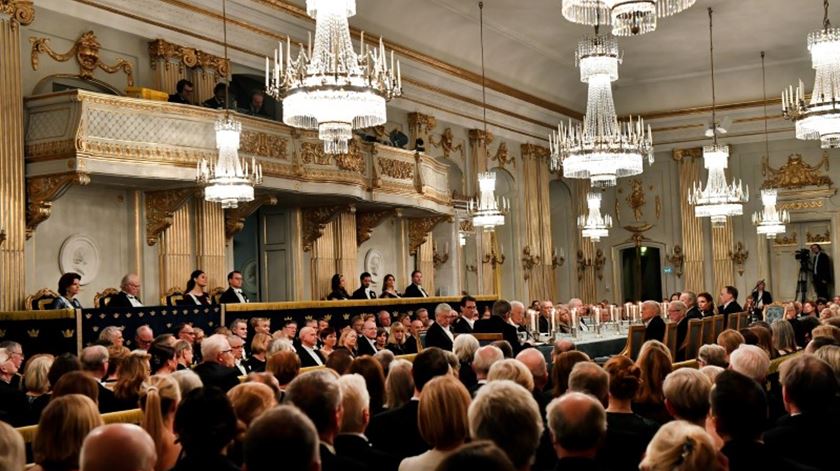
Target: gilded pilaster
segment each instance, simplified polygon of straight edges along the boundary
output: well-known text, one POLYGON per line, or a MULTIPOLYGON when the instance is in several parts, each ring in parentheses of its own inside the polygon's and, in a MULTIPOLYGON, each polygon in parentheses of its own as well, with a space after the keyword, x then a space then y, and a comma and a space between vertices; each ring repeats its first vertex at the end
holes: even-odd
POLYGON ((700 159, 702 155, 702 148, 693 148, 691 149, 674 149, 673 158, 677 163, 679 171, 679 199, 681 220, 682 246, 684 257, 684 289, 698 292, 706 291, 704 276, 703 233, 701 222, 694 214, 694 209, 688 202, 688 195, 695 181, 700 179, 700 159))
POLYGON ((554 293, 554 271, 550 263, 552 259, 552 243, 550 219, 549 188, 550 172, 548 166, 549 149, 531 144, 522 144, 521 149, 523 164, 523 188, 525 192, 525 219, 526 241, 524 245, 530 248, 530 255, 523 254, 523 264, 530 266, 530 270, 526 269, 528 293, 528 299, 552 300, 554 293))
MULTIPOLYGON (((597 298, 596 284, 596 274, 592 263, 596 258, 596 245, 589 239, 583 237, 580 231, 576 231, 578 242, 578 255, 577 259, 578 267, 577 275, 578 283, 578 291, 582 300, 586 303, 591 303, 596 302, 597 298)), ((573 184, 576 214, 584 214, 588 211, 587 202, 587 194, 590 190, 589 181, 585 180, 583 181, 577 180, 573 184)))
POLYGON ((179 80, 187 78, 187 71, 181 59, 178 46, 163 40, 159 39, 154 41, 149 42, 149 53, 154 80, 155 89, 163 91, 170 94, 176 93, 176 85, 179 80))
POLYGON ((724 286, 730 285, 734 285, 734 265, 729 253, 733 250, 733 231, 731 218, 727 218, 725 226, 717 228, 712 227, 712 236, 713 266, 715 293, 719 293, 724 286))
POLYGON ((213 90, 216 84, 222 80, 214 71, 199 67, 192 70, 191 79, 194 85, 194 96, 197 103, 201 103, 213 96, 213 90))
POLYGON ((344 274, 347 278, 349 286, 356 282, 351 280, 357 279, 357 253, 356 232, 356 221, 355 208, 351 207, 350 209, 339 214, 332 224, 334 225, 335 247, 336 261, 335 259, 336 272, 344 274))
POLYGON ((420 113, 414 112, 408 114, 409 134, 410 132, 409 148, 413 149, 417 139, 422 139, 424 144, 428 149, 431 144, 430 134, 436 125, 436 118, 433 116, 427 115, 420 113))
POLYGON ((226 286, 225 241, 225 218, 224 211, 219 204, 205 201, 201 199, 195 201, 195 228, 196 266, 208 275, 208 289, 226 286))
POLYGON ((172 224, 160 236, 159 259, 159 288, 162 295, 172 288, 184 289, 192 271, 196 269, 192 234, 193 220, 192 202, 188 202, 172 213, 172 224))
POLYGON ((435 272, 433 258, 433 249, 434 245, 432 233, 430 231, 426 236, 425 242, 417 249, 417 254, 416 258, 417 262, 417 269, 423 273, 423 287, 429 295, 434 295, 435 291, 435 272))
MULTIPOLYGON (((335 224, 331 222, 324 227, 322 235, 312 245, 310 262, 311 278, 311 293, 312 299, 317 300, 324 299, 330 292, 330 282, 331 278, 336 272, 336 258, 334 238, 335 230, 335 224)), ((347 289, 352 292, 352 288, 354 281, 355 267, 351 273, 340 273, 345 276, 347 289)))
POLYGON ((4 136, 0 140, 0 231, 5 232, 5 240, 0 246, 0 310, 16 310, 22 307, 25 294, 25 271, 24 248, 26 236, 26 217, 25 213, 26 195, 24 185, 23 115, 20 45, 20 26, 30 25, 34 18, 33 2, 18 0, 0 0, 0 67, 0 128, 4 136))

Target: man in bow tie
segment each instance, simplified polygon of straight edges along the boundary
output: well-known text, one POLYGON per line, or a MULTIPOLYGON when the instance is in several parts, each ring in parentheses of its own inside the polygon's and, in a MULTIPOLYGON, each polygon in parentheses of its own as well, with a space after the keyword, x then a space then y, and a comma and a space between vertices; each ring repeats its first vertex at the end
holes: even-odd
POLYGON ((423 275, 420 270, 414 270, 411 275, 412 283, 405 288, 403 297, 428 297, 429 295, 422 286, 423 275))
POLYGON ((228 274, 227 280, 228 278, 229 287, 222 295, 220 298, 220 303, 224 304, 243 303, 248 303, 249 301, 242 289, 243 279, 242 272, 235 270, 228 274))
POLYGON ((138 275, 132 273, 124 276, 121 282, 121 291, 112 297, 106 307, 117 308, 143 307, 143 305, 138 296, 139 296, 141 285, 138 275))
POLYGON ((374 291, 370 287, 372 283, 372 278, 371 273, 365 272, 360 275, 360 281, 361 287, 354 291, 351 297, 353 299, 376 299, 377 297, 374 291))

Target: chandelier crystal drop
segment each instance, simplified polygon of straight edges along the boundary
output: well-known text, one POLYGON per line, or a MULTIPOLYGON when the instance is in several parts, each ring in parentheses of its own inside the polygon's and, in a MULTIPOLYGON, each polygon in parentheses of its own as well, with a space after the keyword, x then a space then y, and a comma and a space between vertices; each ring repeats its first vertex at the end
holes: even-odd
POLYGON ((479 185, 479 198, 471 199, 468 203, 468 210, 472 218, 473 227, 482 228, 486 232, 490 232, 494 230, 496 226, 502 226, 505 222, 505 216, 510 208, 509 199, 502 197, 497 198, 495 195, 496 181, 496 176, 494 172, 483 172, 478 175, 479 185))
POLYGON ((609 229, 612 228, 612 217, 608 214, 601 215, 601 201, 602 197, 600 193, 592 192, 587 194, 587 205, 588 209, 587 214, 578 216, 577 226, 581 231, 583 237, 591 239, 594 242, 598 242, 609 235, 609 229))
POLYGON ((652 165, 653 159, 652 135, 649 125, 646 129, 642 118, 619 121, 616 115, 610 82, 618 79, 618 66, 621 60, 616 39, 608 35, 595 35, 579 42, 576 54, 576 62, 580 69, 581 81, 588 84, 587 110, 581 125, 570 120, 568 124, 560 123, 556 132, 552 132, 549 138, 552 172, 563 168, 563 175, 567 178, 590 179, 592 187, 601 188, 615 186, 617 178, 641 174, 645 157, 652 165))
POLYGON ((676 14, 694 5, 697 0, 563 0, 562 7, 563 17, 572 22, 588 25, 612 25, 612 34, 616 36, 629 36, 640 35, 656 30, 658 18, 662 18, 676 14))
POLYGON ((356 13, 355 0, 306 0, 307 12, 316 22, 314 49, 311 40, 305 49, 301 43, 297 55, 293 58, 291 40, 287 37, 285 48, 280 42, 274 52, 273 68, 266 57, 265 87, 269 95, 283 102, 283 122, 290 126, 306 129, 318 129, 319 137, 324 143, 324 152, 328 154, 348 153, 348 142, 352 137, 353 130, 377 126, 386 123, 386 101, 401 94, 401 76, 399 62, 395 63, 393 50, 390 54, 390 64, 381 37, 378 46, 368 48, 362 32, 360 52, 356 53, 351 42, 348 19, 356 13))
POLYGON ((751 218, 758 234, 764 234, 768 239, 772 239, 780 234, 784 234, 786 230, 786 226, 790 221, 790 217, 788 211, 784 210, 777 210, 776 206, 777 196, 777 189, 765 189, 761 191, 761 198, 763 205, 762 211, 755 212, 751 218))
POLYGON ((810 33, 807 39, 807 47, 811 54, 812 68, 816 71, 814 86, 810 99, 806 99, 804 85, 801 79, 795 89, 791 86, 782 91, 782 111, 785 118, 794 120, 796 138, 802 140, 820 139, 822 148, 840 148, 840 28, 831 27, 828 17, 828 1, 824 0, 824 10, 823 29, 810 33))

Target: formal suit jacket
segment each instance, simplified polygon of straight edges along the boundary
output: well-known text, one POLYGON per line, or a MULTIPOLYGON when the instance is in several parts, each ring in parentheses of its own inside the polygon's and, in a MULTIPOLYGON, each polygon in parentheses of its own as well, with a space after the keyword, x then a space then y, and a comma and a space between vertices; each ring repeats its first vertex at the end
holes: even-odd
POLYGON ((815 280, 828 283, 832 280, 831 263, 829 256, 824 252, 820 252, 818 257, 815 257, 814 264, 814 270, 813 272, 815 280))
POLYGON ((408 285, 404 291, 403 296, 407 298, 418 297, 429 297, 428 293, 422 287, 412 283, 412 284, 408 285))
POLYGON ((540 315, 538 318, 538 331, 542 333, 549 333, 550 331, 550 323, 549 319, 540 315))
POLYGON ((653 340, 664 341, 665 331, 666 326, 664 320, 659 316, 654 316, 650 321, 647 326, 645 332, 644 341, 653 340))
POLYGON ((434 322, 427 331, 425 339, 425 347, 437 347, 448 351, 452 351, 453 345, 453 341, 440 325, 434 322))
MULTIPOLYGON (((357 471, 370 469, 364 464, 338 454, 333 454, 322 442, 319 446, 319 450, 321 462, 321 471, 357 471)), ((280 465, 278 469, 282 468, 280 465)))
POLYGON ((360 300, 369 299, 376 299, 377 296, 373 290, 369 288, 360 287, 352 293, 351 299, 362 299, 360 300), (368 293, 370 296, 369 298, 368 293))
POLYGON ((367 438, 356 434, 342 434, 337 435, 334 441, 334 447, 338 456, 351 459, 358 462, 367 464, 369 469, 373 471, 398 471, 400 461, 392 455, 373 447, 367 438))
MULTIPOLYGON (((102 307, 115 308, 129 308, 133 307, 129 299, 128 294, 121 290, 119 293, 111 297, 108 305, 102 307)), ((134 298, 138 301, 141 300, 138 298, 134 298)))
POLYGON ((402 347, 406 354, 414 354, 418 353, 422 350, 422 346, 420 343, 420 339, 416 337, 406 333, 406 339, 402 347))
POLYGON ((512 345, 514 356, 523 348, 519 340, 516 327, 510 324, 498 315, 493 315, 488 319, 478 319, 474 325, 473 333, 503 333, 503 339, 507 341, 512 345))
POLYGON ((453 332, 458 334, 469 333, 473 332, 473 327, 471 327, 468 321, 463 316, 459 316, 455 321, 452 326, 453 332))
POLYGON ((689 309, 686 313, 686 318, 690 319, 694 319, 695 318, 699 319, 703 317, 702 313, 697 306, 693 306, 693 307, 689 309))
POLYGON ((343 300, 350 299, 349 295, 345 290, 341 289, 341 290, 334 291, 329 294, 326 299, 329 300, 343 300))
POLYGON ((68 300, 67 298, 60 296, 53 301, 50 306, 50 309, 66 309, 70 308, 77 309, 82 309, 80 302, 75 298, 68 300))
POLYGON ((419 400, 412 400, 400 407, 380 413, 373 417, 366 434, 375 448, 382 450, 387 450, 396 457, 401 460, 408 457, 418 455, 428 450, 429 446, 420 436, 417 423, 419 400))
POLYGON ((187 104, 191 104, 190 102, 180 96, 180 95, 176 93, 168 96, 168 102, 174 103, 187 104))
MULTIPOLYGON (((408 354, 406 347, 409 346, 407 342, 401 345, 394 343, 387 343, 386 348, 391 351, 395 355, 403 355, 408 354)), ((412 341, 413 343, 413 338, 412 341)))
POLYGON ((366 337, 360 336, 357 342, 357 346, 358 356, 365 355, 371 355, 371 356, 375 355, 376 351, 375 347, 371 343, 366 337))
MULTIPOLYGON (((760 298, 762 306, 766 306, 772 303, 773 301, 772 295, 766 291, 762 291, 760 298)), ((754 302, 753 305, 758 307, 759 295, 759 291, 755 291, 750 295, 754 302)))
MULTIPOLYGON (((229 304, 242 303, 242 302, 237 295, 233 287, 229 287, 228 289, 224 291, 220 298, 220 304, 229 304)), ((246 303, 248 299, 245 295, 243 291, 241 294, 246 303)))
MULTIPOLYGON (((297 353, 300 359, 301 367, 308 367, 319 366, 316 361, 308 351, 301 346, 301 347, 297 349, 297 353)), ((313 349, 312 353, 316 355, 321 361, 321 365, 325 364, 326 360, 321 352, 317 350, 313 349)))
POLYGON ((743 308, 737 303, 738 302, 734 300, 724 307, 723 305, 718 307, 718 313, 724 315, 724 321, 725 319, 724 325, 728 325, 728 316, 731 314, 743 312, 743 308))
POLYGON ((203 362, 195 367, 193 371, 201 378, 202 382, 205 387, 214 386, 226 392, 235 386, 239 384, 239 374, 238 369, 224 366, 214 362, 203 362))
POLYGON ((837 434, 836 427, 838 416, 836 411, 831 412, 813 411, 793 416, 787 415, 778 420, 775 427, 765 432, 763 439, 768 449, 776 450, 782 457, 798 464, 822 470, 830 470, 837 469, 836 450, 835 452, 837 434))

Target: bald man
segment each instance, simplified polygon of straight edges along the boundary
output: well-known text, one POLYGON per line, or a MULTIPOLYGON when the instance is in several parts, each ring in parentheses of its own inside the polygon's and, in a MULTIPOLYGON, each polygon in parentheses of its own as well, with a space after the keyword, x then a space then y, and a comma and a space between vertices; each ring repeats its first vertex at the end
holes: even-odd
POLYGON ((598 469, 595 460, 599 446, 605 437, 607 425, 605 409, 597 399, 587 394, 576 392, 570 392, 560 397, 555 399, 547 407, 547 419, 558 461, 556 469, 598 469))
POLYGON ((154 471, 157 458, 155 445, 151 437, 140 427, 135 424, 110 424, 97 427, 84 439, 80 454, 80 471, 154 471))
POLYGON ((308 326, 300 330, 299 336, 301 348, 297 352, 300 358, 301 367, 323 366, 326 360, 325 359, 321 352, 316 349, 318 337, 316 329, 308 326))

